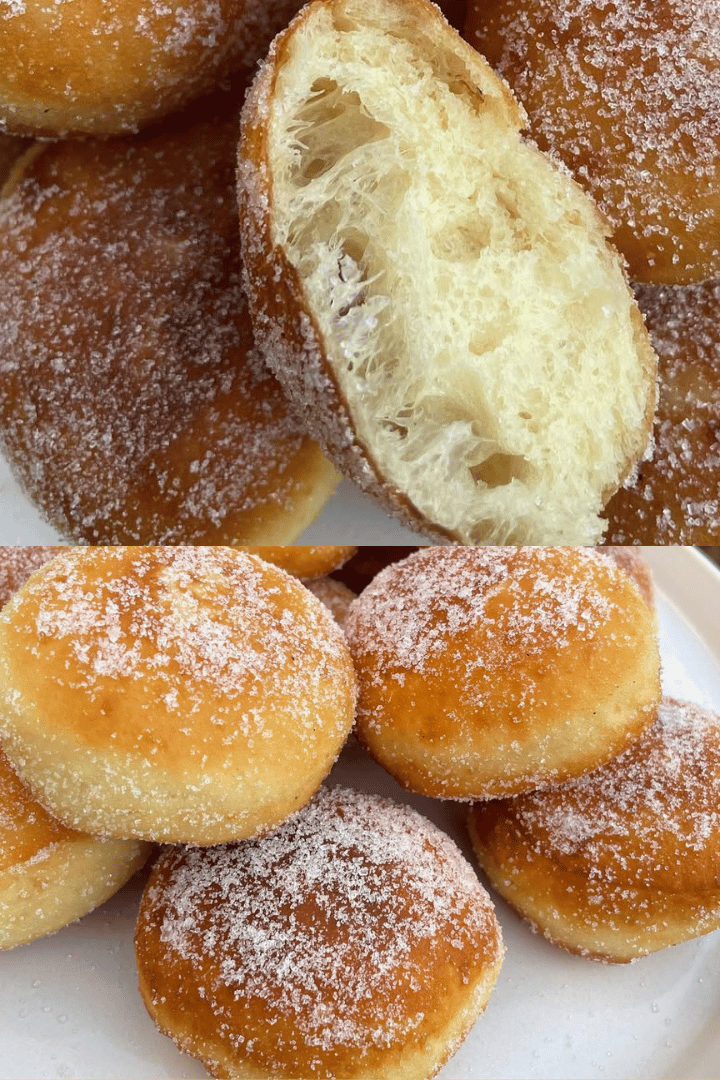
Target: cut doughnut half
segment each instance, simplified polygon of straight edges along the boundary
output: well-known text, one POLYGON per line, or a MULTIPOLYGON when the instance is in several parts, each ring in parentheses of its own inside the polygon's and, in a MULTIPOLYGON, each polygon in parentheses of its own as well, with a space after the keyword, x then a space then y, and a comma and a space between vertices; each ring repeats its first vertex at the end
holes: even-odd
POLYGON ((602 538, 600 511, 648 450, 656 395, 656 359, 618 256, 607 240, 608 229, 595 206, 565 172, 521 135, 526 118, 508 88, 427 0, 315 0, 277 38, 245 103, 239 170, 241 229, 255 335, 267 361, 302 411, 312 432, 343 472, 415 527, 431 536, 466 543, 587 544, 602 538))

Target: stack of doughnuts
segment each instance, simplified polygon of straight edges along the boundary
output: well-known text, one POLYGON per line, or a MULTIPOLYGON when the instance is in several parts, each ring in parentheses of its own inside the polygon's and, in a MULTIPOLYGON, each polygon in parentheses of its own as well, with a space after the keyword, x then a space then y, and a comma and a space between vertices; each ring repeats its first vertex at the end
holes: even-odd
POLYGON ((9 597, 0 617, 0 669, 2 677, 0 784, 0 947, 11 947, 59 928, 108 898, 146 860, 153 841, 174 845, 159 859, 145 891, 135 938, 141 991, 153 1019, 183 1049, 200 1058, 214 1076, 429 1077, 446 1061, 485 1008, 505 954, 490 898, 452 839, 409 808, 357 791, 320 787, 352 728, 357 678, 342 631, 309 588, 275 564, 284 561, 319 584, 350 590, 322 574, 342 563, 354 548, 264 550, 275 562, 230 546, 0 549, 0 573, 9 597))
POLYGON ((611 963, 623 963, 720 927, 720 825, 716 809, 720 779, 720 715, 684 702, 659 699, 654 588, 648 568, 635 549, 423 549, 381 571, 351 606, 346 631, 360 681, 357 735, 376 760, 405 787, 420 794, 471 802, 470 834, 479 863, 494 889, 551 942, 574 953, 611 963))
MULTIPOLYGON (((451 104, 496 101, 489 113, 514 139, 525 122, 540 149, 562 159, 591 198, 574 208, 565 175, 548 267, 528 277, 541 241, 524 197, 536 188, 506 154, 492 169, 494 219, 488 234, 467 216, 474 193, 431 182, 434 228, 427 245, 442 271, 414 322, 438 311, 438 325, 465 325, 452 306, 472 263, 495 259, 488 273, 496 295, 504 234, 535 299, 514 308, 515 282, 488 325, 439 349, 438 369, 425 385, 423 364, 403 383, 400 344, 410 339, 388 312, 405 287, 399 282, 387 304, 372 284, 387 275, 351 214, 360 184, 350 184, 349 204, 306 214, 291 238, 308 257, 316 238, 335 237, 318 291, 346 327, 335 351, 286 260, 272 262, 246 212, 259 200, 270 221, 278 211, 280 182, 271 191, 256 169, 256 192, 245 190, 256 150, 250 128, 265 121, 283 80, 276 79, 310 15, 299 0, 182 0, 166 10, 145 0, 76 0, 47 7, 36 0, 0 4, 0 445, 23 491, 60 537, 74 543, 291 544, 322 510, 342 470, 389 511, 436 541, 475 543, 601 543, 682 543, 704 543, 718 535, 717 279, 720 275, 720 46, 714 0, 618 0, 589 7, 581 0, 542 5, 502 0, 442 0, 447 27, 429 0, 398 0, 397 23, 438 60, 437 85, 422 88, 426 101, 447 90, 451 104), (591 235, 612 263, 616 291, 606 295, 592 266, 581 272, 586 291, 565 296, 576 271, 555 273, 566 245, 572 262, 591 235), (587 341, 594 320, 601 324, 590 353, 618 341, 618 371, 596 384, 592 362, 576 388, 577 356, 562 367, 568 341, 587 341), (501 362, 499 393, 490 394, 489 363, 527 312, 536 312, 515 386, 501 362), (353 350, 384 326, 392 349, 349 362, 352 378, 342 383, 351 323, 353 350), (382 402, 355 417, 357 366, 384 370, 372 386, 382 402), (480 64, 467 42, 486 56, 519 98, 487 71, 486 90, 456 94, 480 64), (554 296, 563 321, 548 360, 534 366, 534 350, 545 336, 554 296), (656 360, 637 308, 645 315, 661 364, 654 458, 650 446, 656 360), (636 305, 604 233, 610 231, 638 284, 636 305), (451 357, 467 353, 456 388, 446 397, 451 357), (262 58, 271 93, 257 80, 258 102, 247 92, 262 58), (329 372, 317 367, 317 351, 344 359, 329 372), (248 269, 240 267, 238 200, 248 269), (666 336, 668 307, 677 312, 677 332, 666 336), (696 384, 694 340, 706 374, 696 384), (409 453, 409 434, 419 419, 423 430, 409 453), (565 442, 571 416, 583 432, 565 442), (234 172, 240 143, 240 191, 234 172)), ((338 125, 360 88, 339 96, 329 140, 303 183, 345 168, 351 155, 338 125)), ((332 24, 345 43, 358 33, 350 7, 340 2, 332 24)), ((390 221, 403 185, 391 170, 380 187, 390 221)), ((438 148, 438 161, 455 160, 464 140, 438 148)), ((386 32, 398 61, 401 34, 386 32)), ((377 53, 362 78, 383 68, 377 53)), ((297 154, 291 117, 288 154, 297 154)), ((383 123, 369 138, 379 151, 383 123)))
MULTIPOLYGON (((449 835, 406 806, 326 780, 352 729, 377 762, 409 790, 434 799, 469 803, 472 846, 494 889, 551 942, 586 957, 619 964, 720 927, 720 824, 720 715, 660 696, 658 634, 652 576, 636 549, 422 547, 403 559, 396 550, 354 553, 371 578, 356 598, 335 574, 351 548, 259 549, 178 546, 0 550, 0 583, 7 601, 0 616, 0 821, 10 826, 0 832, 0 948, 23 944, 83 915, 118 889, 147 858, 153 842, 165 843, 142 896, 135 939, 140 992, 157 1027, 217 1077, 427 1080, 446 1062, 487 1005, 505 955, 501 932, 489 895, 449 835)), ((345 777, 358 775, 357 743, 343 764, 345 777)))

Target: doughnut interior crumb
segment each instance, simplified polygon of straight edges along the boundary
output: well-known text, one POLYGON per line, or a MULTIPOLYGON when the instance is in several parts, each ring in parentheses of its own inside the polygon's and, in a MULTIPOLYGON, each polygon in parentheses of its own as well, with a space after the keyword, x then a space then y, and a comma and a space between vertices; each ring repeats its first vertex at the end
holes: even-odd
MULTIPOLYGON (((322 344, 313 357, 309 319, 301 382, 306 394, 323 379, 324 352, 352 420, 343 441, 357 440, 388 487, 401 491, 425 519, 465 543, 596 543, 603 531, 598 512, 647 449, 654 399, 654 358, 618 260, 608 247, 596 209, 564 174, 517 133, 525 119, 508 93, 471 49, 428 14, 429 5, 344 0, 312 10, 275 52, 272 82, 261 80, 246 112, 248 122, 267 125, 272 240, 296 271, 322 344)), ((264 174, 241 162, 241 176, 257 206, 263 203, 264 174)), ((276 334, 265 353, 280 373, 286 361, 276 334)), ((269 287, 258 272, 250 281, 251 293, 269 287)))

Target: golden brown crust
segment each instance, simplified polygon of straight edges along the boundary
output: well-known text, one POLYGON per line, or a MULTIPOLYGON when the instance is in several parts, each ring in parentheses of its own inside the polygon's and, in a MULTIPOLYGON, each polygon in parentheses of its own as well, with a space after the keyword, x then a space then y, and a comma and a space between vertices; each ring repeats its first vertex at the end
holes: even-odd
POLYGON ((630 576, 638 587, 643 597, 651 608, 655 610, 655 589, 651 570, 644 558, 635 548, 624 546, 608 546, 603 548, 598 548, 596 553, 607 556, 621 569, 630 576))
POLYGON ((640 462, 634 482, 617 492, 606 507, 608 543, 635 543, 651 545, 713 545, 720 535, 720 335, 718 315, 720 308, 720 279, 685 288, 665 286, 636 286, 636 295, 659 359, 659 398, 654 433, 654 451, 651 460, 640 462))
POLYGON ((611 962, 626 962, 720 926, 720 829, 717 812, 720 789, 720 716, 686 703, 663 700, 656 723, 619 757, 592 773, 554 789, 475 806, 471 814, 471 837, 480 862, 498 891, 551 941, 571 951, 611 962))
POLYGON ((202 1059, 214 1077, 330 1077, 417 1080, 433 1075, 452 1052, 485 1005, 503 958, 500 931, 485 893, 452 841, 410 809, 354 791, 324 789, 308 807, 265 839, 212 849, 169 852, 159 860, 143 897, 135 940, 141 991, 151 1017, 186 1051, 202 1059))
POLYGON ((260 546, 244 547, 247 551, 282 568, 292 575, 304 580, 311 580, 322 577, 338 569, 353 556, 357 549, 350 546, 260 546))
POLYGON ((6 454, 27 495, 63 536, 84 543, 291 543, 315 517, 337 483, 337 474, 291 413, 282 390, 256 354, 241 282, 234 194, 235 119, 125 140, 35 146, 19 164, 0 206, 0 333, 9 343, 0 366, 0 422, 6 454))
POLYGON ((34 791, 66 824, 102 835, 207 844, 253 834, 270 828, 308 800, 329 771, 353 723, 356 681, 343 636, 323 606, 299 583, 279 569, 232 548, 72 548, 36 573, 5 609, 0 624, 0 664, 3 674, 2 736, 9 758, 34 791))
POLYGON ((0 11, 0 127, 17 133, 53 136, 72 134, 110 135, 130 132, 168 114, 213 88, 230 74, 242 72, 248 77, 274 36, 300 7, 300 0, 276 0, 271 5, 258 0, 183 0, 167 7, 148 0, 107 0, 100 6, 88 0, 48 7, 37 0, 27 0, 0 11))
POLYGON ((627 259, 636 280, 677 285, 700 281, 720 275, 717 235, 720 227, 720 37, 715 0, 618 0, 602 5, 573 0, 542 4, 513 0, 470 0, 464 35, 508 81, 529 113, 532 134, 542 149, 556 153, 599 204, 614 228, 614 240, 627 259))
POLYGON ((34 798, 12 769, 5 755, 0 750, 0 949, 8 949, 54 932, 91 911, 118 890, 145 862, 151 850, 150 845, 129 841, 103 841, 67 828, 49 814, 34 798))
POLYGON ((377 760, 405 786, 428 796, 462 799, 493 798, 554 784, 593 768, 619 752, 653 721, 660 691, 658 646, 654 617, 635 585, 606 559, 589 550, 566 548, 426 548, 380 573, 354 604, 345 630, 361 684, 356 733, 377 760))

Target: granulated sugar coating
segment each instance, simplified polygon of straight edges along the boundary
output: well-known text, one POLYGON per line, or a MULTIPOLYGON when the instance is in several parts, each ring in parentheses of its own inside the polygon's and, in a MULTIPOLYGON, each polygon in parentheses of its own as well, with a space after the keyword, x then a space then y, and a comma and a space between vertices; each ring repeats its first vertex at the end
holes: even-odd
POLYGON ((30 499, 61 534, 79 543, 290 543, 314 519, 337 482, 336 474, 288 408, 283 392, 257 356, 241 281, 234 171, 236 123, 227 120, 130 140, 38 144, 0 205, 0 436, 11 466, 30 499))
POLYGON ((193 843, 216 843, 269 829, 308 800, 328 773, 352 725, 356 682, 343 636, 322 604, 284 572, 232 548, 117 548, 71 549, 39 572, 5 609, 0 620, 0 664, 4 710, 1 726, 9 758, 42 800, 66 824, 100 834, 193 843))
POLYGON ((0 950, 8 949, 54 932, 87 913, 114 894, 142 865, 150 854, 151 846, 140 842, 98 839, 65 827, 36 802, 27 788, 15 774, 4 754, 0 750, 0 950))
POLYGON ((716 242, 720 223, 720 3, 716 0, 561 0, 539 3, 511 0, 470 0, 466 36, 506 78, 529 113, 531 132, 542 148, 554 151, 595 198, 615 229, 616 242, 629 261, 632 276, 641 281, 686 284, 720 276, 720 250, 716 242))
POLYGON ((320 792, 310 805, 264 839, 211 849, 167 852, 158 863, 143 900, 135 939, 142 994, 153 1018, 183 1049, 201 1058, 214 1076, 300 1077, 424 1077, 432 1075, 450 1054, 484 1006, 498 972, 503 952, 499 929, 485 891, 452 841, 413 810, 373 796, 337 788, 320 792))
POLYGON ((657 722, 623 754, 594 772, 552 790, 474 808, 471 827, 481 862, 502 894, 552 939, 568 948, 612 960, 628 960, 720 926, 720 716, 694 705, 666 699, 659 708, 657 722))
POLYGON ((720 533, 720 280, 687 287, 638 286, 635 292, 659 358, 659 399, 654 431, 654 452, 651 460, 640 463, 634 484, 617 492, 606 506, 608 542, 660 545, 713 545, 720 533))
POLYGON ((4 605, 11 597, 27 580, 33 572, 57 555, 62 553, 67 549, 59 546, 26 546, 16 545, 0 547, 0 608, 4 605))
POLYGON ((403 784, 424 794, 471 799, 507 795, 561 781, 594 767, 617 753, 653 720, 659 693, 659 658, 653 614, 630 579, 613 564, 590 550, 567 548, 425 548, 380 573, 352 606, 345 630, 361 681, 357 733, 375 757, 403 784))
POLYGON ((301 6, 300 0, 180 0, 168 4, 158 0, 76 0, 45 5, 38 0, 0 0, 0 130, 52 136, 87 133, 105 135, 131 132, 182 107, 235 72, 249 76, 273 39, 301 6))

